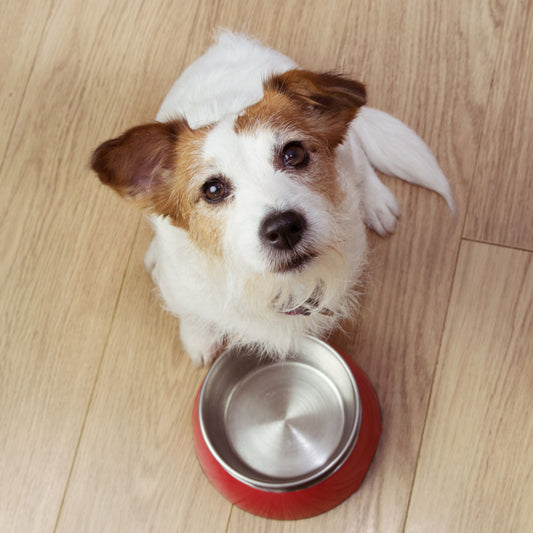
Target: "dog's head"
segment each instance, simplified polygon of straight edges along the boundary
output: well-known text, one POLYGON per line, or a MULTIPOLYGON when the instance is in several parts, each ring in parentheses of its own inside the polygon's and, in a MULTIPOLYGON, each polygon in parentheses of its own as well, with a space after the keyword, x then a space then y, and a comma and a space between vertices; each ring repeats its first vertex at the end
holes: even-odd
POLYGON ((192 131, 185 119, 144 125, 131 129, 118 138, 103 143, 93 154, 92 166, 103 182, 148 211, 167 217, 173 224, 186 230, 193 241, 208 254, 231 259, 235 266, 260 274, 287 275, 304 272, 332 250, 338 250, 344 229, 339 222, 339 210, 345 199, 346 191, 336 169, 336 147, 343 142, 349 124, 365 101, 365 88, 359 83, 333 74, 317 74, 302 70, 292 70, 265 81, 263 98, 238 115, 192 131))

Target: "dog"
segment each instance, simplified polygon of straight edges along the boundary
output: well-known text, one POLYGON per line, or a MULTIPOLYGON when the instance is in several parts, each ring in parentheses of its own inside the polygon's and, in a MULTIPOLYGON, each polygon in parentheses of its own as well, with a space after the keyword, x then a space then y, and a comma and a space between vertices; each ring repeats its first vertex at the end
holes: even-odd
POLYGON ((209 50, 182 73, 164 100, 154 122, 132 128, 119 137, 103 143, 92 154, 91 165, 101 181, 147 213, 155 233, 144 262, 168 310, 179 318, 182 345, 195 364, 209 364, 226 346, 251 344, 259 353, 281 358, 294 349, 303 335, 325 336, 344 318, 354 314, 367 256, 366 226, 383 236, 393 231, 401 209, 391 191, 379 179, 374 169, 438 192, 454 211, 450 186, 428 147, 410 128, 388 114, 366 106, 366 86, 342 75, 301 70, 291 59, 249 37, 222 30, 209 50))

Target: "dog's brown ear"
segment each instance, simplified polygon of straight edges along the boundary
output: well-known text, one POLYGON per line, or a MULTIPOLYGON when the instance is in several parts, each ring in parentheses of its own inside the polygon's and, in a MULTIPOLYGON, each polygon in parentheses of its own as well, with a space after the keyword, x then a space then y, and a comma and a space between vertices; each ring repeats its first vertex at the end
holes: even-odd
POLYGON ((94 152, 91 159, 91 167, 98 175, 102 182, 116 190, 120 195, 129 199, 142 208, 156 209, 157 205, 166 202, 168 198, 168 191, 175 171, 176 147, 179 133, 183 125, 177 121, 166 123, 153 123, 135 127, 127 131, 119 137, 107 141, 100 145, 94 152))
POLYGON ((272 90, 279 91, 300 103, 307 113, 312 113, 334 146, 343 140, 348 125, 355 116, 358 109, 366 103, 366 93, 365 86, 361 83, 343 76, 329 73, 316 73, 305 70, 295 69, 273 77, 265 83, 265 91, 272 90))

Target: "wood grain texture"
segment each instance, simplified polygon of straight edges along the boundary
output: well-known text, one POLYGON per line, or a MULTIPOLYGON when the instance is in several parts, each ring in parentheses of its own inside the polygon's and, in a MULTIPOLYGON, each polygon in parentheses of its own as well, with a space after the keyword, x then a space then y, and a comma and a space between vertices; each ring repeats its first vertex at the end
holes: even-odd
MULTIPOLYGON (((135 226, 125 220, 131 216, 122 207, 111 213, 99 213, 95 205, 109 204, 99 193, 92 181, 79 179, 86 175, 87 147, 86 140, 88 113, 83 113, 83 92, 87 81, 85 69, 80 65, 88 59, 75 50, 79 42, 91 41, 96 33, 96 25, 81 24, 85 14, 81 4, 75 9, 55 12, 50 19, 50 31, 42 42, 9 145, 2 171, 1 224, 2 260, 1 264, 0 335, 1 370, 0 405, 1 444, 0 467, 3 481, 0 485, 0 529, 14 532, 51 531, 56 521, 103 347, 107 336, 135 226), (112 234, 121 231, 125 239, 117 243, 112 234)), ((38 9, 30 16, 40 16, 38 9)))
POLYGON ((0 530, 17 532, 88 531, 340 532, 436 531, 435 516, 452 531, 508 531, 494 512, 505 509, 513 532, 529 530, 531 425, 523 421, 532 369, 524 352, 530 353, 531 270, 529 253, 466 242, 461 232, 467 216, 466 237, 527 248, 528 184, 531 64, 531 6, 523 0, 421 1, 281 0, 126 1, 32 0, 24 5, 6 1, 9 17, 1 20, 6 44, 1 58, 10 74, 0 93, 16 99, 1 103, 0 148, 6 153, 1 171, 0 225, 0 530), (450 180, 459 207, 456 220, 436 195, 385 177, 404 209, 396 234, 386 239, 370 236, 369 280, 360 318, 331 340, 355 356, 377 389, 384 415, 384 432, 374 461, 360 490, 334 511, 300 522, 271 522, 245 513, 223 500, 202 474, 194 456, 190 418, 193 398, 206 370, 194 368, 181 350, 175 319, 161 311, 141 262, 151 234, 142 217, 97 182, 86 166, 91 151, 98 143, 138 123, 151 120, 178 73, 205 50, 217 25, 248 32, 296 59, 305 68, 343 71, 367 83, 370 104, 395 114, 427 139, 450 180), (460 460, 448 471, 441 468, 439 457, 460 460), (517 179, 492 182, 513 168, 517 179), (481 422, 489 431, 485 440, 477 442, 481 422), (459 354, 476 349, 479 357, 467 360, 459 354), (489 134, 496 126, 503 129, 500 137, 489 134), (510 160, 510 149, 518 147, 518 157, 510 160))
POLYGON ((406 532, 436 532, 465 531, 474 532, 503 531, 524 532, 533 530, 533 453, 533 420, 530 415, 533 378, 533 337, 533 255, 527 252, 504 249, 465 241, 461 249, 437 373, 406 526, 406 532))
POLYGON ((22 103, 27 85, 41 41, 50 12, 52 0, 32 0, 22 3, 17 0, 2 0, 1 5, 2 15, 0 19, 0 34, 2 38, 3 44, 0 50, 0 117, 2 117, 2 134, 0 138, 0 166, 4 159, 5 151, 22 103))
POLYGON ((289 56, 302 66, 319 70, 334 70, 337 66, 338 57, 351 4, 351 0, 338 0, 333 4, 314 2, 302 2, 298 0, 288 0, 275 6, 258 0, 253 1, 240 4, 230 1, 222 2, 219 10, 216 14, 215 26, 226 27, 256 36, 263 42, 289 56))
POLYGON ((496 59, 503 13, 482 2, 458 2, 440 3, 409 2, 369 7, 371 24, 353 33, 367 44, 363 61, 358 62, 357 47, 344 47, 341 53, 347 64, 360 65, 363 79, 368 80, 370 104, 385 109, 398 116, 420 133, 433 149, 451 183, 458 205, 457 220, 450 217, 440 199, 424 190, 387 179, 402 207, 403 214, 396 233, 385 242, 376 240, 370 267, 373 281, 364 304, 363 317, 352 331, 349 348, 368 372, 378 391, 384 415, 384 432, 377 459, 381 472, 394 472, 394 476, 378 475, 368 480, 358 505, 345 506, 341 531, 354 531, 354 522, 363 531, 401 531, 408 503, 435 365, 455 264, 455 251, 464 214, 464 199, 473 173, 483 120, 484 103, 488 97, 492 69, 496 59), (472 82, 478 92, 468 90, 472 82), (469 35, 469 39, 461 39, 460 35, 469 35))
POLYGON ((533 82, 533 3, 529 1, 516 1, 511 4, 503 41, 508 44, 502 50, 495 73, 490 103, 471 197, 465 235, 472 239, 525 249, 533 251, 533 128, 533 97, 531 89, 533 82))
MULTIPOLYGON (((91 3, 64 1, 55 5, 27 87, 2 170, 0 204, 2 256, 1 262, 0 335, 1 370, 0 403, 0 471, 4 481, 0 485, 0 531, 52 531, 57 518, 99 364, 110 327, 139 216, 104 190, 88 172, 88 158, 92 147, 105 135, 98 129, 104 122, 109 130, 109 121, 120 123, 128 106, 138 112, 139 101, 125 96, 143 81, 147 73, 142 64, 124 65, 121 52, 112 46, 111 35, 120 51, 122 34, 134 34, 139 5, 131 2, 110 9, 107 2, 91 3), (123 86, 114 83, 104 91, 98 72, 102 65, 107 69, 106 80, 121 79, 123 86), (107 103, 111 91, 118 95, 121 88, 125 91, 115 100, 113 112, 107 103), (106 41, 99 58, 93 53, 104 37, 106 41)), ((26 15, 39 17, 39 9, 26 15)))
POLYGON ((151 237, 151 230, 145 225, 136 244, 124 283, 124 289, 114 320, 114 326, 100 373, 58 526, 57 532, 92 532, 97 531, 124 532, 167 531, 210 532, 225 531, 232 505, 225 500, 209 485, 197 463, 193 447, 191 418, 194 398, 206 371, 194 368, 181 348, 176 320, 162 310, 143 265, 143 257, 151 237))

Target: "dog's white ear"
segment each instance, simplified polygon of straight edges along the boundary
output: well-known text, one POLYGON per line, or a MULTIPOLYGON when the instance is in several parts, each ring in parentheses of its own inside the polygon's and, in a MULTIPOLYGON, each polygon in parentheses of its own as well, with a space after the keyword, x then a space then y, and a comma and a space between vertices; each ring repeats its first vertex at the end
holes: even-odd
MULTIPOLYGON (((180 129, 186 127, 179 121, 164 123, 151 123, 132 128, 119 137, 107 141, 100 145, 94 152, 91 159, 91 167, 98 175, 101 181, 115 190, 122 196, 131 200, 140 207, 160 212, 164 204, 168 204, 168 194, 175 170, 176 150, 180 129)), ((161 213, 170 215, 174 213, 161 213)))
POLYGON ((339 144, 344 138, 348 125, 354 118, 358 109, 366 103, 366 90, 363 84, 340 75, 328 73, 316 73, 305 70, 295 69, 270 78, 265 84, 265 91, 274 90, 282 93, 301 105, 302 111, 307 115, 311 114, 333 146, 339 144))

